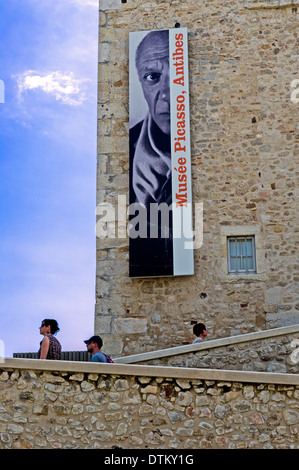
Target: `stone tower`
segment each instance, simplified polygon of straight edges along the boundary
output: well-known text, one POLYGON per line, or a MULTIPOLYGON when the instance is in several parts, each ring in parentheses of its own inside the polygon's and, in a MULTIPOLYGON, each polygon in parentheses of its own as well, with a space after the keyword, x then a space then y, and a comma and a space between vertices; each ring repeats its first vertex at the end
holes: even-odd
POLYGON ((108 225, 110 235, 105 238, 97 237, 97 259, 95 333, 102 335, 106 351, 115 355, 124 355, 181 345, 193 342, 192 323, 201 320, 207 325, 210 339, 299 323, 298 300, 296 296, 296 244, 297 240, 296 185, 298 181, 298 157, 299 141, 298 114, 299 78, 297 48, 298 2, 285 0, 232 0, 225 2, 218 0, 154 0, 150 2, 111 0, 100 0, 98 124, 98 172, 97 205, 114 207, 114 217, 108 225), (129 278, 129 242, 124 218, 129 192, 129 32, 175 28, 178 24, 188 30, 190 106, 190 123, 193 203, 203 203, 203 245, 194 251, 194 275, 173 277, 129 278), (250 271, 236 270, 237 250, 243 242, 250 248, 250 271))

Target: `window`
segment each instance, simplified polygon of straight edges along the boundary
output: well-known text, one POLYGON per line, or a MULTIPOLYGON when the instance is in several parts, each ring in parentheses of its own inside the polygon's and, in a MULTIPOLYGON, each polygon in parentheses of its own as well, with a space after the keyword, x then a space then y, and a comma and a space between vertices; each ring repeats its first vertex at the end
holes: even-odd
POLYGON ((220 231, 220 249, 219 278, 221 282, 236 283, 243 281, 250 282, 267 281, 267 267, 264 244, 265 240, 262 234, 262 226, 258 225, 239 225, 233 225, 221 226, 220 231))
POLYGON ((227 240, 228 267, 228 273, 231 275, 245 274, 249 274, 256 273, 255 243, 255 239, 254 236, 241 236, 237 237, 228 237, 227 240))

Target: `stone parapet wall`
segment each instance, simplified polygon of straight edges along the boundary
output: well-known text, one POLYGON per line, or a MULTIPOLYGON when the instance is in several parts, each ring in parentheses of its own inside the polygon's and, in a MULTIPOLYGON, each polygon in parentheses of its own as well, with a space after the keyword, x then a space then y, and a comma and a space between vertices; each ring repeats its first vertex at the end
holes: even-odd
POLYGON ((157 365, 177 367, 206 368, 266 372, 293 373, 299 374, 299 324, 292 327, 280 328, 215 340, 207 340, 202 343, 198 344, 179 347, 124 357, 114 358, 117 363, 157 365))
POLYGON ((208 368, 235 370, 252 370, 269 372, 292 373, 299 373, 299 361, 296 359, 292 362, 292 354, 295 348, 291 347, 292 341, 287 337, 278 338, 258 342, 252 342, 209 350, 208 346, 204 349, 195 353, 191 353, 178 357, 163 358, 140 363, 159 365, 165 365, 177 367, 208 368))
POLYGON ((101 448, 110 449, 116 446, 123 448, 176 449, 229 449, 251 448, 258 449, 299 448, 299 376, 286 374, 242 372, 112 364, 74 363, 63 361, 49 361, 17 359, 6 359, 0 366, 0 449, 22 448, 37 449, 101 448))

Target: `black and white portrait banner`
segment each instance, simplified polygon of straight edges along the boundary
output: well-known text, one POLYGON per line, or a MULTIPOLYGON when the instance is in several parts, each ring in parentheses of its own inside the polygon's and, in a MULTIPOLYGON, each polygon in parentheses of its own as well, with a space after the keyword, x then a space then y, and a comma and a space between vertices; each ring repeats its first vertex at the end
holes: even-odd
POLYGON ((130 217, 130 277, 190 275, 194 273, 193 250, 191 170, 188 61, 188 40, 186 28, 130 33, 130 82, 129 86, 130 100, 130 217))

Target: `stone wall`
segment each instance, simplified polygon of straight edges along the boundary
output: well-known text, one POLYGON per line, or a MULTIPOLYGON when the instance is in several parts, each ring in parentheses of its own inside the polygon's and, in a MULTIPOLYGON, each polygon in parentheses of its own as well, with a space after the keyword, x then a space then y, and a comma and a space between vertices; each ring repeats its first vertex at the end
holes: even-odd
POLYGON ((177 367, 208 368, 227 370, 270 372, 288 373, 299 374, 299 324, 295 326, 275 329, 257 333, 253 333, 211 341, 207 340, 202 343, 140 354, 115 358, 116 363, 156 365, 177 367))
POLYGON ((292 355, 295 347, 291 347, 291 343, 287 337, 279 338, 257 342, 246 343, 213 349, 209 349, 207 344, 205 348, 195 353, 191 352, 182 356, 168 357, 146 361, 142 361, 143 364, 158 365, 165 365, 177 367, 210 368, 233 370, 245 370, 286 373, 299 373, 299 361, 292 361, 292 355))
POLYGON ((299 447, 299 379, 293 375, 219 371, 109 364, 75 363, 64 361, 46 361, 18 359, 7 359, 0 367, 0 449, 46 449, 93 448, 112 449, 116 446, 126 449, 135 448, 148 449, 271 449, 286 448, 294 449, 299 447))
POLYGON ((296 156, 298 152, 298 105, 291 101, 291 82, 298 78, 297 35, 298 1, 258 0, 164 0, 142 1, 101 0, 100 5, 98 127, 98 203, 111 203, 117 209, 118 196, 128 197, 128 112, 128 47, 129 31, 171 28, 177 23, 188 29, 189 53, 193 203, 203 203, 204 213, 203 246, 195 252, 195 276, 174 278, 130 279, 128 275, 128 238, 117 237, 97 240, 97 282, 95 316, 95 332, 102 336, 107 350, 114 355, 128 355, 190 343, 192 338, 192 321, 203 321, 209 329, 209 338, 218 338, 299 323, 298 302, 295 289, 296 193, 296 156), (246 276, 228 276, 227 265, 226 240, 229 235, 255 235, 258 273, 246 276))

